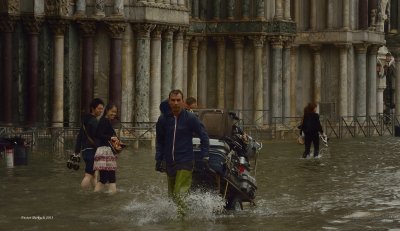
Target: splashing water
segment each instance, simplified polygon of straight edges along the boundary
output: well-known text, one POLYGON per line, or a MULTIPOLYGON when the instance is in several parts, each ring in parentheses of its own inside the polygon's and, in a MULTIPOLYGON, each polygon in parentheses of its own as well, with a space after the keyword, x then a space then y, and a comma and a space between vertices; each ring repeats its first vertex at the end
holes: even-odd
MULTIPOLYGON (((138 225, 144 225, 154 223, 159 223, 177 220, 181 219, 178 215, 178 208, 171 198, 167 197, 167 193, 164 193, 160 190, 156 191, 154 187, 146 189, 147 193, 141 193, 140 197, 134 199, 127 205, 122 208, 125 213, 129 216, 131 221, 138 225)), ((189 193, 185 200, 187 207, 186 215, 183 219, 188 220, 214 221, 224 211, 225 201, 221 196, 213 192, 202 190, 196 190, 189 193)))

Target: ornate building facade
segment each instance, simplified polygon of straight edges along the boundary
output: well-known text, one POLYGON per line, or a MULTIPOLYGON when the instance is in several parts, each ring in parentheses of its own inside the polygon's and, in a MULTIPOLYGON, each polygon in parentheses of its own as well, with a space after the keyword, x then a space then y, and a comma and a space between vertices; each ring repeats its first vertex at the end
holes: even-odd
POLYGON ((159 105, 171 89, 182 89, 185 95, 197 97, 199 106, 210 108, 224 108, 240 111, 248 123, 263 125, 285 122, 286 118, 301 116, 306 102, 315 101, 320 104, 320 113, 327 116, 356 117, 376 116, 380 112, 380 91, 376 69, 378 47, 385 45, 385 30, 397 35, 399 26, 397 1, 371 0, 28 0, 0 0, 0 49, 2 60, 0 67, 0 86, 2 97, 0 104, 2 124, 26 124, 32 126, 61 126, 79 122, 81 114, 89 109, 89 103, 94 96, 119 105, 121 122, 143 123, 155 122, 159 114, 159 105))

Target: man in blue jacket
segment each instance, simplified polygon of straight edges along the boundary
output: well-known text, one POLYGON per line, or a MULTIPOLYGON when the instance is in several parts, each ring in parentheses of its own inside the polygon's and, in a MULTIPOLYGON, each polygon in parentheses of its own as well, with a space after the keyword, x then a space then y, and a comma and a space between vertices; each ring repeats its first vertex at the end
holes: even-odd
MULTIPOLYGON (((190 188, 192 183, 192 173, 194 166, 194 156, 192 139, 195 133, 200 139, 201 154, 204 160, 208 159, 209 138, 205 129, 196 115, 184 109, 183 94, 181 90, 172 90, 169 94, 168 102, 170 110, 163 110, 161 115, 158 120, 156 126, 156 171, 162 171, 161 163, 165 160, 168 180, 168 195, 178 200, 178 207, 182 195, 186 194, 190 188)), ((165 104, 162 108, 160 105, 160 109, 165 108, 165 104)))

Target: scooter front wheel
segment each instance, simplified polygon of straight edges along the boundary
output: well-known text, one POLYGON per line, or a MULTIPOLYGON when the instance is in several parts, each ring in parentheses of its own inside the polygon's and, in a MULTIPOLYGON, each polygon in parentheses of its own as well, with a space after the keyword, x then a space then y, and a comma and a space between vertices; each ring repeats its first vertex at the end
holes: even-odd
POLYGON ((242 200, 240 198, 236 197, 235 197, 230 200, 228 200, 227 207, 228 210, 239 211, 243 210, 242 200))

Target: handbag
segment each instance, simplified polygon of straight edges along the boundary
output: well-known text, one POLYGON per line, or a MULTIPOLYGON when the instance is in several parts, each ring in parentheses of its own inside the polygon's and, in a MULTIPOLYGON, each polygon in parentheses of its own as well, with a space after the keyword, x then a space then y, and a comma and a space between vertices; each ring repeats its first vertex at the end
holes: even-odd
POLYGON ((115 141, 110 141, 112 140, 108 141, 109 145, 111 149, 114 154, 118 154, 122 151, 125 146, 126 148, 126 145, 122 144, 119 140, 115 141))
POLYGON ((302 131, 301 134, 298 136, 297 141, 298 144, 303 145, 305 142, 304 134, 302 131))
POLYGON ((304 136, 300 135, 297 139, 297 143, 301 145, 303 145, 305 141, 304 140, 304 136))

